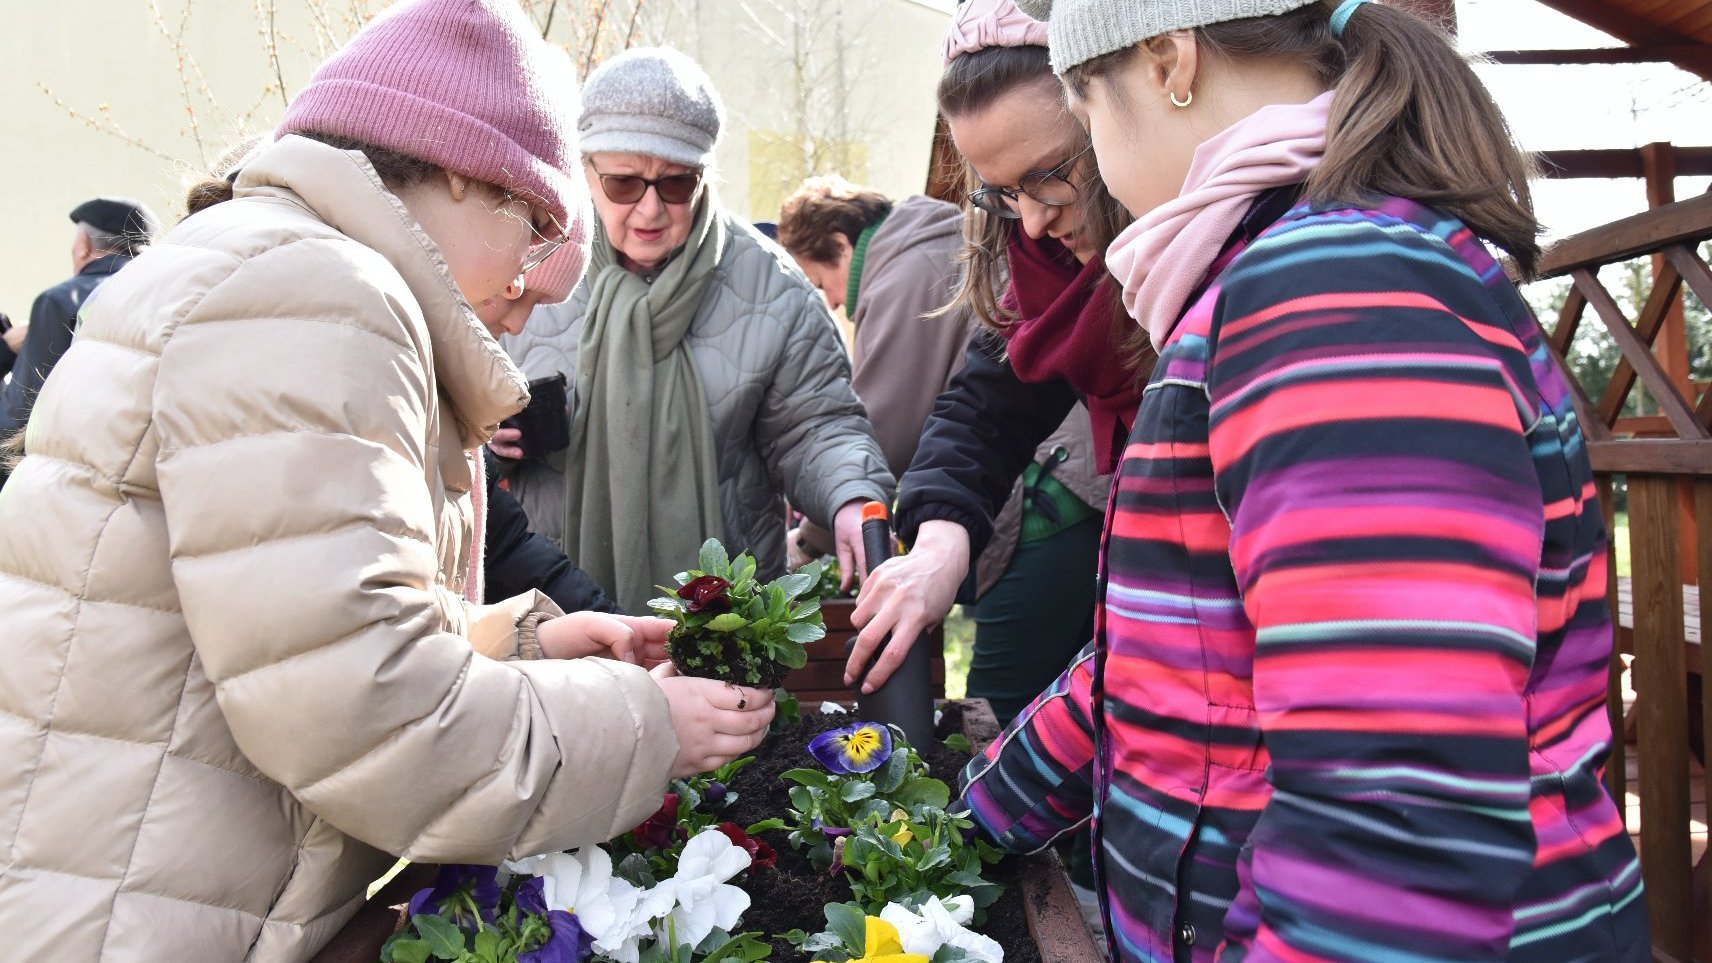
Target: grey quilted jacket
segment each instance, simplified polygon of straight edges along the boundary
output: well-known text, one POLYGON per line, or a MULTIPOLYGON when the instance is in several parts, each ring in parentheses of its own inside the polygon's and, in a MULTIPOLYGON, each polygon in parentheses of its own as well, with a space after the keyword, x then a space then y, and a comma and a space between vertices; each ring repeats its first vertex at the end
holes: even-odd
MULTIPOLYGON (((717 456, 724 532, 718 533, 729 548, 753 553, 762 578, 781 574, 785 565, 785 500, 827 528, 838 508, 855 499, 890 500, 894 482, 862 405, 852 389, 850 361, 825 303, 784 251, 734 215, 724 213, 732 237, 686 338, 707 396, 717 456)), ((501 342, 530 379, 562 372, 574 387, 580 336, 592 286, 584 282, 565 303, 536 308, 524 332, 501 342)), ((519 463, 511 475, 511 488, 523 504, 534 530, 562 544, 565 487, 562 460, 519 463)))

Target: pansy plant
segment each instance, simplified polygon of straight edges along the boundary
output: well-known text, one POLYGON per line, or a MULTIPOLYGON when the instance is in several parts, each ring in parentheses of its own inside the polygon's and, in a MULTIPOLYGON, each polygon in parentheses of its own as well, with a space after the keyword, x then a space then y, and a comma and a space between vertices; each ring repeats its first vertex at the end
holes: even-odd
POLYGON ((541 879, 517 877, 502 884, 494 866, 444 865, 434 885, 417 893, 409 903, 409 923, 382 948, 381 963, 428 963, 433 960, 454 963, 581 963, 590 957, 593 939, 575 913, 547 908, 541 879))
POLYGON ((1004 956, 996 943, 970 932, 953 921, 953 911, 934 899, 922 912, 935 912, 938 926, 924 925, 924 917, 894 904, 878 915, 867 914, 855 903, 825 905, 826 929, 812 936, 796 929, 783 937, 820 963, 999 963, 1004 956))
POLYGON ((648 601, 649 608, 677 622, 668 637, 667 650, 681 674, 764 688, 776 688, 790 670, 807 665, 806 645, 825 636, 819 599, 812 594, 821 574, 817 562, 761 585, 755 578, 756 560, 744 553, 732 560, 718 539, 708 539, 699 551, 699 567, 676 575, 677 588, 660 587, 664 595, 648 601))
POLYGON ((792 807, 782 824, 793 847, 807 850, 811 863, 822 871, 844 873, 859 904, 872 912, 909 897, 968 895, 980 909, 997 898, 1003 888, 983 878, 982 867, 999 859, 1001 853, 983 841, 974 838, 967 812, 948 812, 950 786, 928 775, 928 767, 897 729, 863 721, 818 735, 807 748, 819 767, 788 770, 780 777, 795 784, 789 791, 792 807))
POLYGON ((754 835, 765 828, 774 828, 771 821, 746 828, 725 819, 725 813, 740 796, 728 787, 741 770, 754 761, 754 757, 741 757, 709 773, 670 782, 660 809, 638 826, 608 844, 619 862, 619 874, 639 886, 649 886, 676 873, 681 852, 689 839, 706 829, 718 828, 736 844, 745 848, 754 859, 754 870, 771 868, 777 859, 770 846, 754 835))

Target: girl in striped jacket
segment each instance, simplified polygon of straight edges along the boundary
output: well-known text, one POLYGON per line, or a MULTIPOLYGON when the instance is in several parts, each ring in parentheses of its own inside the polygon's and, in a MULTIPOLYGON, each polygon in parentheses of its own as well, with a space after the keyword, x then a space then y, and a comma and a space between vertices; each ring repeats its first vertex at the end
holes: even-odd
POLYGON ((1052 55, 1114 195, 1141 218, 1107 252, 1131 312, 1161 351, 1124 456, 1107 520, 1095 641, 969 770, 965 798, 981 825, 1008 848, 1030 851, 1090 822, 1112 955, 1122 961, 1642 961, 1650 955, 1635 852, 1600 777, 1611 735, 1604 702, 1611 641, 1604 526, 1569 387, 1534 319, 1486 245, 1503 249, 1526 274, 1539 254, 1524 161, 1481 83, 1437 31, 1404 12, 1359 0, 1022 0, 1023 9, 1049 22, 1052 55))

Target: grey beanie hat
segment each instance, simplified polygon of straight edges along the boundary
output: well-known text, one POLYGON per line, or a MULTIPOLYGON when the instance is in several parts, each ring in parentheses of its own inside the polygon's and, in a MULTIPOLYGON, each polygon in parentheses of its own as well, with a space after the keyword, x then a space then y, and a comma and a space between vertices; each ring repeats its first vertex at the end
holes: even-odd
POLYGON ((583 104, 578 126, 583 155, 607 152, 644 154, 687 166, 705 169, 711 162, 724 117, 723 105, 707 74, 694 60, 674 49, 660 47, 630 49, 603 63, 587 77, 583 90, 583 104))
POLYGON ((1117 51, 1171 31, 1190 29, 1232 20, 1281 14, 1322 0, 1016 0, 1019 7, 1032 18, 1048 22, 1050 58, 1054 72, 1061 75, 1069 69, 1094 58, 1117 51))

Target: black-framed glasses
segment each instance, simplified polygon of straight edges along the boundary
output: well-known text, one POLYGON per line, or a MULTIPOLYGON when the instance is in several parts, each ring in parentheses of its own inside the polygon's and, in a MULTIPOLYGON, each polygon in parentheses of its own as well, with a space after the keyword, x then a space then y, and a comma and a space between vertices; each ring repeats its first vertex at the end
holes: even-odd
POLYGON ((1015 188, 983 186, 970 193, 969 200, 973 205, 990 214, 1007 219, 1020 219, 1021 213, 1017 205, 1019 198, 1024 195, 1041 204, 1053 207, 1065 207, 1075 203, 1080 188, 1069 180, 1069 171, 1090 149, 1085 146, 1069 158, 1051 169, 1029 172, 1022 177, 1015 188))
POLYGON ((702 177, 702 172, 669 175, 654 179, 646 178, 636 175, 602 173, 597 171, 603 192, 611 202, 619 204, 632 204, 640 202, 650 187, 654 189, 662 203, 673 205, 683 205, 692 202, 698 191, 702 177))

